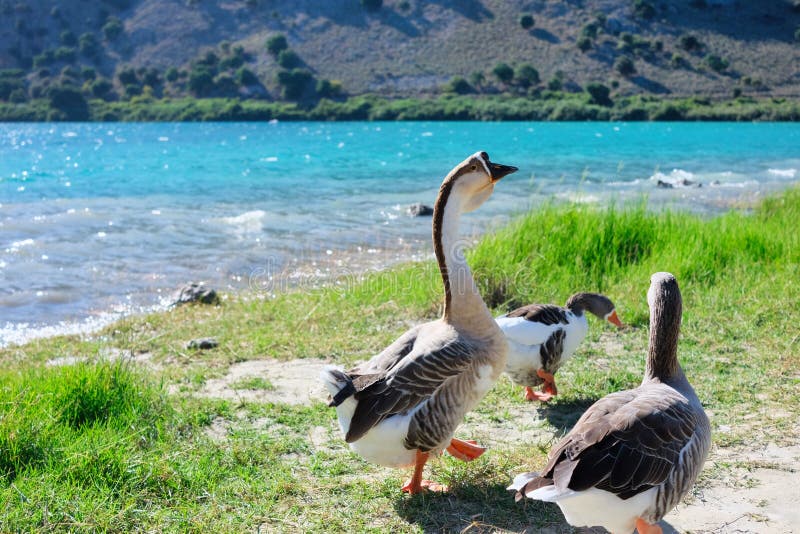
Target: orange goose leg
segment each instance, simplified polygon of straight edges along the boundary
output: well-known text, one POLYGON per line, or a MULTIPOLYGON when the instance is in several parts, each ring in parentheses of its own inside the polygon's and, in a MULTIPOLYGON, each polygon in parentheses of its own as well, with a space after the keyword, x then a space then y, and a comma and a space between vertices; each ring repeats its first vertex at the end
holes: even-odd
POLYGON ((532 401, 537 400, 543 402, 549 401, 553 396, 557 395, 557 389, 555 385, 553 374, 547 372, 542 369, 537 370, 537 375, 545 381, 541 392, 536 392, 530 387, 526 387, 524 396, 526 400, 532 401))
POLYGON ((416 454, 414 470, 412 477, 401 488, 403 492, 413 494, 421 493, 427 491, 437 491, 442 492, 447 490, 446 486, 427 480, 422 479, 423 470, 430 453, 417 450, 416 454))
POLYGON ((448 453, 456 458, 465 461, 471 461, 482 455, 487 449, 478 445, 476 441, 472 440, 461 440, 453 437, 450 444, 447 448, 448 453))
POLYGON ((641 518, 637 518, 636 523, 636 528, 639 534, 662 534, 662 528, 657 525, 653 525, 645 521, 641 518))

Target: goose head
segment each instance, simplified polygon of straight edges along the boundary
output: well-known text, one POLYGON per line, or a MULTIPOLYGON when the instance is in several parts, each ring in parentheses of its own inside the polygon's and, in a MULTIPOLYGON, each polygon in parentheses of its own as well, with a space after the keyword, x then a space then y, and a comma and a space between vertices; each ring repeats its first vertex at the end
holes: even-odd
POLYGON ((495 184, 505 176, 519 170, 515 167, 492 162, 486 152, 481 151, 474 154, 455 167, 445 179, 440 190, 440 197, 446 192, 445 198, 447 202, 457 205, 460 212, 466 213, 475 210, 485 202, 492 194, 495 184))
POLYGON ((618 327, 622 327, 623 325, 617 315, 614 304, 609 298, 601 294, 580 292, 571 296, 566 303, 566 307, 575 313, 579 313, 585 310, 602 319, 618 327))

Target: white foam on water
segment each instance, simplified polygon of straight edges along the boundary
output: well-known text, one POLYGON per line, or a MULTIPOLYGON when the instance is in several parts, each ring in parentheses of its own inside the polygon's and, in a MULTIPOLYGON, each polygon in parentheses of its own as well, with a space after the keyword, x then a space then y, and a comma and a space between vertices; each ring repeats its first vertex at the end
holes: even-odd
POLYGON ((13 253, 17 252, 22 248, 32 246, 35 244, 35 240, 28 238, 30 239, 26 239, 12 242, 5 250, 6 253, 13 253))
POLYGON ((262 231, 264 226, 264 220, 267 214, 262 210, 248 211, 236 216, 224 217, 217 219, 226 225, 228 225, 235 234, 240 235, 245 234, 258 233, 262 231))
POLYGON ((770 168, 767 172, 772 175, 780 177, 789 178, 793 178, 797 175, 797 170, 793 168, 785 169, 770 168))
POLYGON ((661 181, 677 187, 682 187, 691 185, 696 182, 694 173, 681 169, 673 169, 668 175, 661 172, 657 172, 648 178, 653 182, 661 181))

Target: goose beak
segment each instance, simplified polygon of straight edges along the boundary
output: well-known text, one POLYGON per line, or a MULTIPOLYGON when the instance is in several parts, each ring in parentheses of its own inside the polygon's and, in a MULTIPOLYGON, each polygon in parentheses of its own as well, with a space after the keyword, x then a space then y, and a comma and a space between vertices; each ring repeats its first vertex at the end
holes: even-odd
POLYGON ((508 175, 517 171, 518 169, 517 167, 489 162, 488 161, 488 166, 490 171, 491 177, 492 182, 494 183, 498 181, 502 178, 508 175))
POLYGON ((613 310, 609 315, 607 318, 607 321, 613 324, 618 327, 623 327, 623 323, 619 319, 615 310, 613 310))

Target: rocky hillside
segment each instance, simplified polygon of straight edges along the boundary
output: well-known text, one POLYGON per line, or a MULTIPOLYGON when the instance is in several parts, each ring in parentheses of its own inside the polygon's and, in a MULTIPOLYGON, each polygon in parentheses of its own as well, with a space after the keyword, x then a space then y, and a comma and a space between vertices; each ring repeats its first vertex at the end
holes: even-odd
POLYGON ((441 92, 524 93, 546 89, 580 90, 592 81, 609 86, 614 94, 706 95, 718 98, 741 94, 800 97, 800 0, 567 0, 53 0, 0 0, 0 100, 21 101, 47 94, 48 88, 66 83, 81 87, 84 93, 109 99, 133 97, 145 92, 160 96, 236 96, 296 100, 314 97, 375 93, 387 96, 414 96, 441 92))

